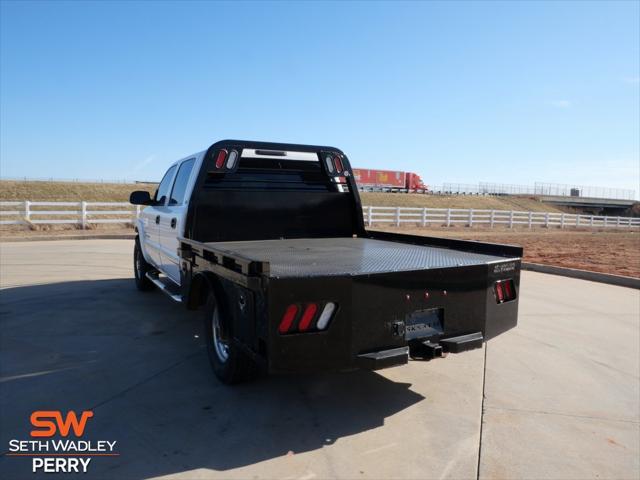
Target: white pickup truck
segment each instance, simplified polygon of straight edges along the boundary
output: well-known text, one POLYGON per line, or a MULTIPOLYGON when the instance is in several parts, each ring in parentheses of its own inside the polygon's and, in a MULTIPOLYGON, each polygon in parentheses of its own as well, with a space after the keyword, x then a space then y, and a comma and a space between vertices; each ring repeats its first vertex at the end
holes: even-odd
POLYGON ((131 193, 130 203, 145 206, 136 225, 137 234, 134 256, 135 284, 142 291, 158 288, 191 309, 203 307, 205 336, 211 367, 224 383, 242 382, 258 371, 273 373, 362 368, 375 369, 406 363, 409 358, 431 358, 479 347, 486 340, 516 325, 521 251, 519 247, 365 230, 359 195, 347 156, 332 147, 225 140, 176 162, 167 170, 153 198, 144 190, 131 193))

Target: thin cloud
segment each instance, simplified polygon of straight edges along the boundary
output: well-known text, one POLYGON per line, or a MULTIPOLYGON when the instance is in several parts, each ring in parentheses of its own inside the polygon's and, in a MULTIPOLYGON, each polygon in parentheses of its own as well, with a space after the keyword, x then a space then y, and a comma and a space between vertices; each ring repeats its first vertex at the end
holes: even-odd
POLYGON ((135 165, 131 171, 132 175, 138 172, 150 164, 155 160, 156 155, 152 154, 147 157, 135 165))
POLYGON ((548 102, 550 105, 557 108, 561 108, 565 109, 571 107, 571 102, 567 100, 556 100, 548 102))
POLYGON ((640 84, 640 76, 625 76, 627 77, 623 77, 622 80, 624 83, 631 84, 640 84))

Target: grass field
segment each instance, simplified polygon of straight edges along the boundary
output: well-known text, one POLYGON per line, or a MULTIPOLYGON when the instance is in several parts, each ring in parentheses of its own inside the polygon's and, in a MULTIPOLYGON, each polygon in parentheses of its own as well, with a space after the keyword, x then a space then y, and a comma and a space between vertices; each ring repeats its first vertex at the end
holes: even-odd
POLYGON ((454 195, 450 196, 442 195, 409 194, 399 193, 385 193, 361 192, 362 205, 400 207, 412 207, 478 209, 511 210, 553 212, 564 212, 557 207, 540 202, 534 198, 523 197, 477 196, 454 195))
MULTIPOLYGON (((83 183, 73 182, 8 181, 4 180, 0 182, 0 201, 84 201, 123 202, 127 201, 132 190, 147 190, 151 192, 155 191, 156 185, 152 184, 83 183)), ((544 204, 532 198, 520 197, 460 196, 450 196, 415 194, 361 192, 363 205, 403 207, 458 208, 560 212, 559 208, 544 204)))
POLYGON ((94 183, 66 182, 22 181, 15 181, 1 180, 0 185, 0 201, 81 201, 120 202, 128 201, 131 190, 147 190, 151 192, 157 188, 155 184, 94 183))

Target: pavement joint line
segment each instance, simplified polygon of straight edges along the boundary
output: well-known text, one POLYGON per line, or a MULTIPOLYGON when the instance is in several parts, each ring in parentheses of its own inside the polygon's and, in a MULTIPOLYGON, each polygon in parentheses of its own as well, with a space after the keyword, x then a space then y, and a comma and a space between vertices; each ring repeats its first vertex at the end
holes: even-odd
POLYGON ((488 345, 486 342, 484 346, 483 377, 482 378, 482 399, 481 404, 480 427, 479 437, 478 454, 477 468, 476 475, 476 480, 480 480, 480 473, 482 453, 482 441, 483 429, 485 406, 485 401, 486 397, 485 392, 486 380, 487 358, 488 345))
POLYGON ((545 415, 587 419, 611 422, 634 424, 640 425, 640 420, 628 420, 595 416, 571 414, 568 413, 544 411, 540 410, 524 409, 505 407, 487 406, 486 409, 493 410, 499 410, 520 413, 527 413, 545 415))
POLYGON ((120 397, 145 384, 161 375, 186 362, 195 356, 203 354, 201 349, 200 351, 190 354, 169 366, 145 378, 126 388, 89 408, 91 410, 95 410, 120 397))

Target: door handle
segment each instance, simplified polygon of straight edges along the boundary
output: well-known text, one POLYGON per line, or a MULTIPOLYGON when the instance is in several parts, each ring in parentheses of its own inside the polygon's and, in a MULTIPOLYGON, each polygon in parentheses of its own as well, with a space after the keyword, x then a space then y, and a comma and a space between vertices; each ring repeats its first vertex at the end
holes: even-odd
POLYGON ((160 224, 160 215, 157 215, 155 219, 155 223, 158 224, 160 224))
POLYGON ((172 229, 174 229, 175 228, 177 223, 177 219, 176 218, 172 218, 170 224, 172 229))

